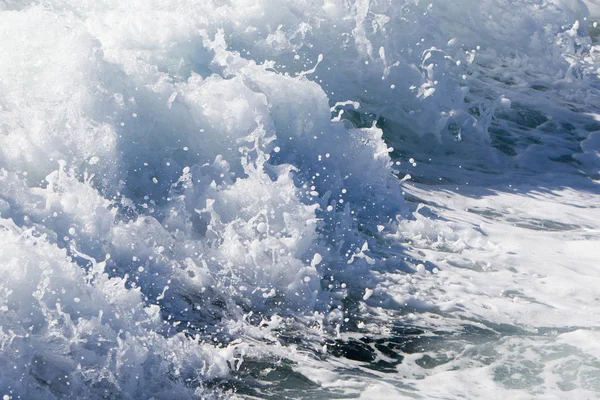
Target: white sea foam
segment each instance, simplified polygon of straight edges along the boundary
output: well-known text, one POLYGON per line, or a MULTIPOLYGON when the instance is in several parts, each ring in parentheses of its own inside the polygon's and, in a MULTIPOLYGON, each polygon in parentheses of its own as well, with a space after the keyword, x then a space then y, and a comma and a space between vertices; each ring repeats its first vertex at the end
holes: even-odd
MULTIPOLYGON (((0 394, 13 398, 201 398, 233 395, 229 390, 251 393, 252 362, 286 358, 292 364, 287 373, 310 380, 327 396, 335 391, 351 396, 439 396, 443 398, 495 396, 517 388, 524 399, 536 392, 548 397, 568 389, 586 397, 600 388, 584 369, 559 365, 547 354, 567 348, 574 351, 564 362, 597 364, 598 355, 584 357, 600 317, 592 308, 598 274, 592 265, 598 227, 593 197, 600 168, 598 109, 598 50, 587 28, 598 15, 594 0, 448 1, 319 0, 145 1, 4 1, 0 1, 0 365, 0 394), (577 329, 542 340, 517 334, 489 344, 501 354, 485 365, 480 354, 422 371, 419 357, 430 350, 409 354, 395 375, 353 376, 348 367, 364 368, 336 346, 356 333, 381 338, 392 332, 393 321, 440 327, 456 333, 463 329, 454 318, 489 324, 577 329), (521 386, 515 374, 502 375, 502 367, 530 363, 543 370, 521 386), (527 235, 521 230, 540 222, 543 229, 527 235), (549 192, 536 192, 536 179, 542 179, 549 192), (475 370, 481 386, 465 383, 475 370), (432 193, 432 184, 447 185, 432 193)), ((268 381, 270 366, 256 372, 268 381)), ((379 360, 394 362, 389 351, 379 360)))

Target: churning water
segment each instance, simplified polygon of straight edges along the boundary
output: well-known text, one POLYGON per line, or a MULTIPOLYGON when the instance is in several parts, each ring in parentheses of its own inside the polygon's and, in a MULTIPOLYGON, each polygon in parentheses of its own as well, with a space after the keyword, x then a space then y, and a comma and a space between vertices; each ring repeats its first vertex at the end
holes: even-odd
POLYGON ((0 0, 0 395, 5 399, 174 399, 223 398, 592 399, 600 396, 600 164, 600 6, 596 0, 37 0, 0 0))

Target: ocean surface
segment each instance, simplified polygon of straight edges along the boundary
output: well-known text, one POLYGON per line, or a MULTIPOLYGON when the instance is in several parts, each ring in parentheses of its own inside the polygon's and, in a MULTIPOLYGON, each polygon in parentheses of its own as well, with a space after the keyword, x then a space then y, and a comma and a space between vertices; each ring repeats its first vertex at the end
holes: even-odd
POLYGON ((0 395, 3 400, 26 399, 598 399, 600 393, 600 0, 0 0, 0 395))

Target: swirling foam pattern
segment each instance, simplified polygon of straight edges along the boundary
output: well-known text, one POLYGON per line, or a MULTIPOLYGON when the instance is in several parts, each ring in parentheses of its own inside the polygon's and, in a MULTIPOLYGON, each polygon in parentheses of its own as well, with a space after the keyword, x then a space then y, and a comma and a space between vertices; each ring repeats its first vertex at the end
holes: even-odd
MULTIPOLYGON (((528 298, 515 276, 503 269, 500 278, 482 277, 479 288, 466 288, 474 277, 451 271, 486 269, 485 256, 500 266, 510 250, 499 251, 501 224, 493 210, 518 209, 498 193, 498 205, 462 203, 483 194, 438 197, 422 187, 442 183, 465 188, 491 179, 494 185, 509 185, 526 173, 527 193, 534 193, 533 183, 548 170, 557 172, 551 190, 579 184, 567 198, 587 208, 600 173, 598 50, 593 38, 598 7, 594 0, 442 0, 430 3, 417 0, 99 0, 0 0, 0 394, 6 399, 177 399, 245 396, 282 396, 281 387, 297 397, 310 388, 316 396, 429 396, 425 382, 437 382, 442 398, 493 396, 511 392, 523 397, 574 389, 586 397, 599 388, 597 359, 573 356, 555 368, 547 353, 585 347, 599 322, 573 318, 569 332, 550 343, 523 339, 516 330, 500 344, 503 354, 468 354, 483 385, 467 389, 451 386, 471 370, 466 360, 438 373, 419 375, 417 357, 383 344, 399 322, 437 328, 459 333, 458 317, 493 328, 505 324, 560 327, 560 320, 582 304, 592 304, 593 292, 579 296, 566 289, 562 296, 575 298, 554 318, 550 309, 536 308, 549 293, 541 286, 528 298), (537 385, 536 368, 552 369, 568 383, 537 385), (484 305, 495 279, 515 283, 515 291, 498 282, 501 300, 484 305), (352 375, 356 360, 365 362, 380 375, 352 375), (444 202, 450 198, 474 212, 456 216, 444 202), (474 214, 493 220, 489 229, 470 220, 474 214), (530 299, 533 308, 518 309, 513 298, 530 299), (515 376, 536 376, 520 386, 515 376), (380 357, 362 347, 375 343, 380 357), (523 348, 535 355, 520 363, 523 348), (515 308, 501 312, 508 297, 515 308), (407 357, 400 377, 398 358, 407 357), (352 334, 371 337, 355 343, 352 334), (566 362, 586 364, 585 372, 566 362)), ((553 227, 579 226, 597 233, 591 219, 574 218, 553 227)), ((511 224, 544 219, 525 207, 511 224)), ((568 251, 591 254, 584 240, 568 251)))

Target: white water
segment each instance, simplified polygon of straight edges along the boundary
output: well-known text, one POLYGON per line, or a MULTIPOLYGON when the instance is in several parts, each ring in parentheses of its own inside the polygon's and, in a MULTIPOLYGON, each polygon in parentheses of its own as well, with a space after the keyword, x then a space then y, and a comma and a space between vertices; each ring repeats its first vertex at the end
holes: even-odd
POLYGON ((105 398, 171 399, 224 397, 311 398, 596 398, 600 392, 599 328, 600 192, 600 49, 596 44, 599 12, 595 0, 467 0, 455 1, 311 0, 5 1, 0 1, 0 394, 6 399, 105 398))

